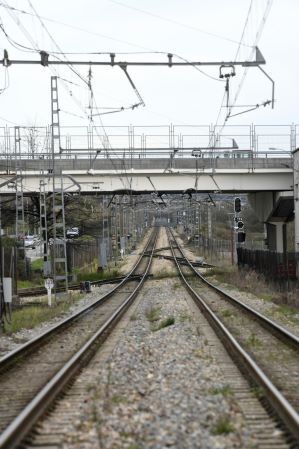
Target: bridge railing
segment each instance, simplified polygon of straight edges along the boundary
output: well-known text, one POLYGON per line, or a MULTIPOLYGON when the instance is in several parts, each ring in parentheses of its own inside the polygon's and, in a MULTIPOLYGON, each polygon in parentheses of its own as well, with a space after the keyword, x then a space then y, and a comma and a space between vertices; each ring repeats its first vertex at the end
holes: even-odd
MULTIPOLYGON (((253 158, 257 157, 278 158, 283 157, 295 149, 299 138, 299 125, 249 125, 227 126, 222 130, 212 125, 169 125, 161 126, 110 126, 105 128, 93 126, 67 127, 61 127, 61 149, 66 158, 73 158, 75 153, 78 158, 93 158, 97 151, 99 158, 140 158, 169 157, 175 154, 176 158, 191 158, 193 150, 200 150, 203 158, 253 158)), ((51 154, 51 131, 50 126, 44 127, 20 127, 21 159, 49 158, 51 154)), ((15 157, 15 150, 17 146, 15 136, 15 127, 0 127, 0 158, 14 161, 15 157)))

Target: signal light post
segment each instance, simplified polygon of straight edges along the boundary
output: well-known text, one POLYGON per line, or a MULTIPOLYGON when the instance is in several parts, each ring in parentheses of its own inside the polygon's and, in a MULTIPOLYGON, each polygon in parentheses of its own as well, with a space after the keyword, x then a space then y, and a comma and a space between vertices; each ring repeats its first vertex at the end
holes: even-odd
POLYGON ((235 213, 237 213, 241 212, 241 199, 238 197, 237 196, 234 200, 234 209, 235 213))
POLYGON ((231 252, 232 266, 234 263, 234 258, 235 260, 234 254, 236 250, 236 243, 244 243, 245 241, 246 234, 244 231, 244 223, 242 219, 239 215, 242 209, 242 207, 241 198, 237 197, 235 198, 234 199, 234 204, 233 221, 231 229, 231 252), (237 234, 237 239, 236 236, 236 232, 237 234))

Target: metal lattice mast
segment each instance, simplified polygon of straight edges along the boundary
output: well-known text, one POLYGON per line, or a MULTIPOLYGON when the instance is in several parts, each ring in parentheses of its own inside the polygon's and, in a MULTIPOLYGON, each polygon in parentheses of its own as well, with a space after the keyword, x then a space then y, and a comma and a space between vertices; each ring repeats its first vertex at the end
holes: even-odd
POLYGON ((42 180, 40 182, 40 229, 41 243, 43 250, 43 271, 44 277, 50 276, 51 272, 51 267, 49 266, 48 243, 47 215, 46 194, 45 188, 46 182, 42 180))
POLYGON ((53 225, 53 243, 52 262, 54 286, 54 292, 56 296, 57 287, 62 287, 67 293, 68 289, 68 276, 67 263, 66 244, 65 221, 64 195, 62 169, 57 170, 55 163, 55 157, 61 154, 60 135, 59 113, 57 76, 52 76, 51 79, 51 136, 52 158, 53 199, 52 205, 53 225))
POLYGON ((21 144, 20 127, 15 127, 14 130, 15 157, 15 169, 17 176, 15 183, 16 187, 16 202, 15 200, 16 206, 16 238, 18 238, 24 234, 24 208, 23 185, 23 181, 21 159, 21 144))
POLYGON ((103 220, 102 224, 103 228, 103 235, 102 233, 103 239, 103 243, 105 244, 106 248, 106 253, 109 260, 109 217, 108 212, 109 214, 108 203, 108 199, 106 195, 104 195, 102 199, 102 203, 103 209, 102 213, 103 215, 103 220))
POLYGON ((116 211, 116 207, 114 203, 111 203, 110 208, 110 212, 111 236, 111 253, 115 263, 116 263, 117 253, 117 228, 116 211))

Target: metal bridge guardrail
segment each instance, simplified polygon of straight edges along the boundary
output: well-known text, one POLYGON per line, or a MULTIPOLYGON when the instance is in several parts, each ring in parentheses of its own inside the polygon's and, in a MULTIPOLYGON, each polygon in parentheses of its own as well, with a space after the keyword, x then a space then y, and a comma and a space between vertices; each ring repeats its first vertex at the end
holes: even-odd
MULTIPOLYGON (((95 126, 79 126, 69 127, 61 126, 60 130, 61 138, 61 146, 65 152, 70 151, 80 153, 93 153, 100 149, 104 154, 106 150, 111 150, 110 158, 115 151, 120 158, 124 151, 127 158, 133 149, 135 156, 140 157, 148 156, 162 152, 178 152, 178 157, 184 157, 186 151, 196 148, 207 149, 211 148, 222 149, 226 148, 229 153, 233 150, 246 151, 255 153, 272 151, 278 153, 292 152, 296 147, 299 134, 299 125, 227 125, 219 135, 220 128, 212 125, 170 125, 162 126, 108 126, 104 128, 95 126)), ((43 127, 20 127, 21 147, 21 152, 35 158, 42 154, 46 155, 51 153, 51 130, 49 126, 43 127)), ((0 153, 6 157, 13 156, 15 151, 15 127, 0 127, 0 153)))

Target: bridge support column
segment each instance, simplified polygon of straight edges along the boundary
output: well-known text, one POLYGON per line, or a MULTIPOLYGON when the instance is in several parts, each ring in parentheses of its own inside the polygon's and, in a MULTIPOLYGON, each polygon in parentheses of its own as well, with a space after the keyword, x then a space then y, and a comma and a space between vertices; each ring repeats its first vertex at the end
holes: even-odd
POLYGON ((287 240, 286 235, 286 223, 282 222, 277 222, 275 223, 268 223, 266 224, 267 230, 267 235, 268 249, 272 251, 275 251, 279 253, 285 253, 286 251, 287 240))

